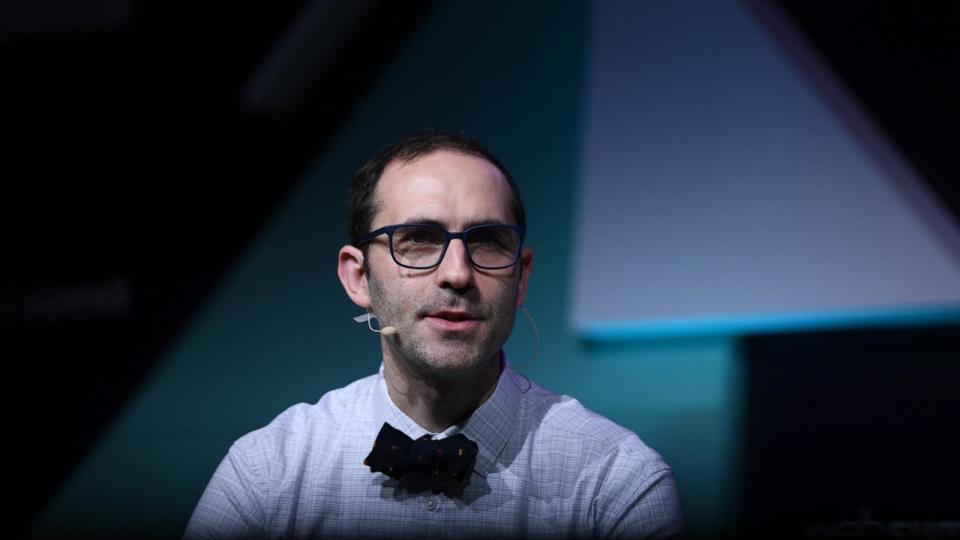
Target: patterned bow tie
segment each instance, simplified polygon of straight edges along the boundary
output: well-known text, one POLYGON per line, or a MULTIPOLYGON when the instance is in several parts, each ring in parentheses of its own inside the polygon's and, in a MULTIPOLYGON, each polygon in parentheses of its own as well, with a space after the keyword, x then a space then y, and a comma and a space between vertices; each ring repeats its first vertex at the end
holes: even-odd
POLYGON ((467 485, 478 451, 478 445, 461 433, 445 439, 433 440, 427 435, 414 440, 385 422, 377 437, 372 450, 363 463, 369 467, 372 472, 380 472, 392 478, 403 481, 408 487, 431 488, 437 493, 449 484, 467 485))

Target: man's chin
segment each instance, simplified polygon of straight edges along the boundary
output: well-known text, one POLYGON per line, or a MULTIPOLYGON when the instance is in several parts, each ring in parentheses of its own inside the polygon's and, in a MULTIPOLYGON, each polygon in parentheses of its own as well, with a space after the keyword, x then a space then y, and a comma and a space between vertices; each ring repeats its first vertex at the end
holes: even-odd
MULTIPOLYGON (((412 337, 405 342, 401 339, 399 352, 408 359, 410 363, 425 375, 448 379, 480 376, 485 374, 487 370, 499 365, 499 347, 493 348, 490 343, 490 337, 480 332, 440 332, 428 326, 409 329, 407 335, 412 337)), ((402 330, 399 335, 405 335, 402 330)))
POLYGON ((476 356, 476 347, 441 347, 429 354, 421 363, 423 367, 435 376, 446 378, 458 378, 475 376, 490 368, 498 357, 496 354, 494 359, 476 356))

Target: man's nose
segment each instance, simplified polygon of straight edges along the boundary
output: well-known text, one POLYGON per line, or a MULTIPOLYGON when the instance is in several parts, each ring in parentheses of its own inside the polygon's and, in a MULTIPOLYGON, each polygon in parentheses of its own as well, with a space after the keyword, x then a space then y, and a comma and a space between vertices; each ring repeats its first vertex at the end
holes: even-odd
POLYGON ((467 253, 465 243, 460 239, 452 239, 437 270, 436 276, 438 281, 438 285, 442 287, 449 287, 457 290, 467 288, 472 284, 473 278, 473 268, 467 253))

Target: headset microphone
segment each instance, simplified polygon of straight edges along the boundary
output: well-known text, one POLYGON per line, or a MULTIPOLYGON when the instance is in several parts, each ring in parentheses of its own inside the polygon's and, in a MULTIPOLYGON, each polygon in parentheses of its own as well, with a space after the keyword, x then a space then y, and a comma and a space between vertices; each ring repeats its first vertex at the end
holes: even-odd
POLYGON ((376 316, 369 312, 353 317, 355 322, 361 323, 366 322, 369 329, 373 332, 388 336, 393 335, 397 333, 397 329, 392 326, 384 326, 377 329, 373 328, 371 322, 372 319, 376 319, 376 316))

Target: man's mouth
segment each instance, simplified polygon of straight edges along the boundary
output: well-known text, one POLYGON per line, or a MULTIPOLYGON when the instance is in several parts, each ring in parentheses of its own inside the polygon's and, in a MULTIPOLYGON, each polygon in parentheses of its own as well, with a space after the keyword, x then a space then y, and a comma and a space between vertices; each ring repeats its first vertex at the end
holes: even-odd
POLYGON ((478 324, 480 319, 475 316, 471 313, 466 311, 446 310, 433 312, 426 315, 425 319, 433 325, 443 330, 456 331, 472 329, 478 324))

